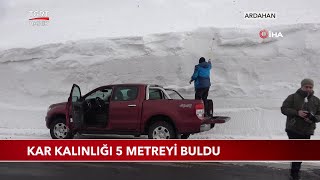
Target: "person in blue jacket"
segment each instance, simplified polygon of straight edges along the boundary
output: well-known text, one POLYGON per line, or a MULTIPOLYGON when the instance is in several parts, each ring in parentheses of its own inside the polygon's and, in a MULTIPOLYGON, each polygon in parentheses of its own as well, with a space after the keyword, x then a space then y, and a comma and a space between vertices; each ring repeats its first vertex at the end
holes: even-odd
POLYGON ((210 72, 212 67, 210 58, 208 62, 207 63, 204 57, 201 57, 199 60, 199 64, 195 66, 194 72, 189 83, 191 84, 194 80, 195 94, 195 99, 202 100, 203 100, 205 107, 206 110, 207 108, 207 99, 209 91, 211 85, 210 78, 210 72))

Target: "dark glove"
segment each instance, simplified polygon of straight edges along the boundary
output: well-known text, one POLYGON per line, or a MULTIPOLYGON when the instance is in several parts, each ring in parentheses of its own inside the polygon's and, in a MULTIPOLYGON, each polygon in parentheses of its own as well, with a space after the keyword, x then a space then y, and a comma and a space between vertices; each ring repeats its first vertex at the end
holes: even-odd
POLYGON ((314 124, 316 122, 316 118, 314 114, 309 112, 306 114, 308 114, 306 118, 307 118, 313 122, 314 124))

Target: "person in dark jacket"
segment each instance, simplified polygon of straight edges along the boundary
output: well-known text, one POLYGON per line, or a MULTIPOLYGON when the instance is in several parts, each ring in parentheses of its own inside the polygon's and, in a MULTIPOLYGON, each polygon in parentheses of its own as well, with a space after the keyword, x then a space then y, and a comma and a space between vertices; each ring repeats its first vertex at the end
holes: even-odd
MULTIPOLYGON (((210 72, 212 67, 210 58, 208 62, 207 63, 204 57, 201 57, 199 60, 199 64, 195 66, 193 75, 192 76, 190 82, 189 80, 190 85, 194 80, 195 94, 195 99, 202 100, 203 100, 205 107, 205 109, 209 109, 207 107, 207 99, 209 91, 211 85, 210 78, 210 72)), ((206 114, 208 114, 207 111, 206 114)))
MULTIPOLYGON (((314 88, 314 81, 311 79, 305 79, 301 81, 301 88, 296 91, 295 93, 288 96, 283 103, 281 109, 282 114, 287 115, 286 127, 285 129, 290 140, 291 139, 310 139, 313 134, 316 127, 316 123, 320 122, 320 102, 319 98, 314 95, 313 86, 314 88)), ((291 162, 291 175, 292 179, 300 179, 300 171, 302 162, 291 162)))

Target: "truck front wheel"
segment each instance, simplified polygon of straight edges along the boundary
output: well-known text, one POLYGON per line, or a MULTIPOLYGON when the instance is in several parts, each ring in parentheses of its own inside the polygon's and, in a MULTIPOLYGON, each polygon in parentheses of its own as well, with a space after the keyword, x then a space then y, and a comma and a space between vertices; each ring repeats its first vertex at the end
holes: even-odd
POLYGON ((72 133, 67 127, 65 121, 66 120, 62 118, 58 118, 52 122, 50 128, 50 134, 53 140, 54 139, 71 139, 73 138, 73 134, 72 133))
POLYGON ((176 137, 176 133, 172 125, 164 121, 158 121, 154 123, 149 127, 148 136, 149 139, 175 139, 176 137))

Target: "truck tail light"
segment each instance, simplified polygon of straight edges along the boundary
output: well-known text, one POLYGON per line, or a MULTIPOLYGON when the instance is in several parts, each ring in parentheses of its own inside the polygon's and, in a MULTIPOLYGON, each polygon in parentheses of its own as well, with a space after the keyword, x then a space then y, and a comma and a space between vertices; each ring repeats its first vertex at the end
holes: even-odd
POLYGON ((203 119, 204 117, 204 104, 202 103, 200 104, 196 104, 195 106, 195 110, 196 114, 199 119, 203 119))

